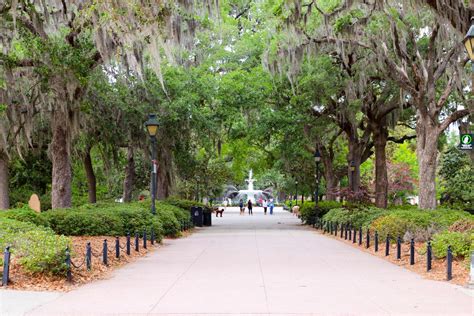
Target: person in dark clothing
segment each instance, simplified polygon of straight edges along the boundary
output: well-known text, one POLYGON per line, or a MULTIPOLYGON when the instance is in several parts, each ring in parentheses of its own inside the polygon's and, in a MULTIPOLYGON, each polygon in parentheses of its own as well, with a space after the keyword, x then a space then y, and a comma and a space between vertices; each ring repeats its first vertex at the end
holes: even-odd
POLYGON ((253 215, 252 207, 253 208, 252 202, 249 198, 248 203, 248 205, 247 205, 249 213, 249 215, 253 215))
POLYGON ((239 203, 240 211, 240 215, 244 215, 245 207, 244 208, 244 203, 242 199, 240 199, 239 203))

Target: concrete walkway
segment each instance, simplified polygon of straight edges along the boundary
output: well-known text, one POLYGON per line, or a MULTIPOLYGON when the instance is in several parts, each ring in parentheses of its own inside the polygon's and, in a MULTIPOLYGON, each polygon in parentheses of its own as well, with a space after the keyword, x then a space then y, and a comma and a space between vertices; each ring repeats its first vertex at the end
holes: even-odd
POLYGON ((465 289, 448 283, 426 280, 416 274, 333 239, 325 237, 304 226, 289 213, 279 210, 272 216, 264 216, 258 207, 252 216, 240 216, 236 209, 228 209, 222 218, 213 218, 213 227, 200 229, 190 237, 166 242, 166 246, 146 257, 116 271, 112 278, 87 285, 71 292, 52 297, 47 303, 39 302, 37 308, 24 308, 28 315, 63 315, 144 314, 271 314, 358 315, 473 315, 473 299, 465 289))

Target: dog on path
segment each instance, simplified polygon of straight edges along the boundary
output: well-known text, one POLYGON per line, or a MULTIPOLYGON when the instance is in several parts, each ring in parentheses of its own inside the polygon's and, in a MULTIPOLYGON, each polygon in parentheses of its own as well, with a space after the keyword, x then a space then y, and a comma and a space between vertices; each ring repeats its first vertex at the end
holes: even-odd
POLYGON ((214 212, 216 213, 216 217, 219 217, 219 213, 221 218, 222 217, 224 210, 225 209, 214 208, 214 212))

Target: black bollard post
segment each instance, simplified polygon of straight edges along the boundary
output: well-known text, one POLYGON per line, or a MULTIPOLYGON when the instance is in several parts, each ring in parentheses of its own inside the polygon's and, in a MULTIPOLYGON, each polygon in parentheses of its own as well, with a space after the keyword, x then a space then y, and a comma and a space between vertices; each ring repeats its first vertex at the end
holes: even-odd
POLYGON ((147 239, 146 228, 143 233, 143 248, 146 249, 147 249, 147 239))
POLYGON ((430 271, 432 268, 432 249, 431 242, 430 239, 427 243, 427 271, 430 271))
POLYGON ((357 231, 355 227, 353 229, 353 243, 356 243, 356 236, 357 234, 356 233, 357 231))
POLYGON ((104 239, 103 246, 103 264, 107 266, 108 264, 108 250, 107 239, 104 239))
POLYGON ((154 245, 155 241, 155 236, 153 228, 151 228, 151 245, 154 245))
POLYGON ((415 263, 414 253, 415 251, 414 243, 414 239, 412 238, 410 242, 410 265, 414 265, 415 263))
POLYGON ((120 256, 120 245, 119 238, 120 237, 116 236, 115 243, 115 257, 118 259, 120 256))
POLYGON ((401 259, 401 238, 399 235, 397 238, 397 259, 401 259))
POLYGON ((387 233, 385 245, 385 256, 389 256, 390 248, 390 237, 387 233))
POLYGON ((352 224, 350 224, 348 228, 348 239, 349 241, 352 240, 352 224))
POLYGON ((10 246, 7 246, 5 249, 4 254, 3 269, 2 282, 2 286, 7 286, 8 284, 9 278, 10 260, 11 253, 10 250, 10 246))
POLYGON ((126 251, 127 255, 130 255, 131 246, 130 237, 130 233, 127 233, 126 246, 126 251))
POLYGON ((348 238, 348 226, 347 222, 344 226, 344 239, 347 240, 348 238))
POLYGON ((340 238, 343 238, 344 228, 346 226, 341 223, 340 232, 340 238))
POLYGON ((370 246, 370 231, 371 230, 367 229, 366 236, 366 248, 369 248, 370 246))
POLYGON ((378 233, 379 232, 375 231, 374 244, 375 252, 378 252, 378 241, 379 243, 378 233))
POLYGON ((91 244, 89 241, 86 246, 86 264, 87 270, 91 270, 92 259, 92 255, 91 244))
POLYGON ((359 231, 359 238, 358 245, 361 246, 362 244, 362 226, 360 226, 359 231))
POLYGON ((137 231, 135 234, 135 251, 137 251, 138 253, 139 249, 139 235, 137 231))
POLYGON ((452 250, 450 245, 449 244, 447 251, 447 279, 448 281, 452 279, 452 250))
POLYGON ((330 223, 329 221, 329 226, 330 234, 332 235, 334 230, 334 226, 333 228, 334 223, 331 221, 330 223))
POLYGON ((69 248, 68 246, 66 249, 65 255, 66 253, 66 269, 67 267, 66 274, 67 280, 68 282, 72 282, 71 264, 71 260, 69 248))

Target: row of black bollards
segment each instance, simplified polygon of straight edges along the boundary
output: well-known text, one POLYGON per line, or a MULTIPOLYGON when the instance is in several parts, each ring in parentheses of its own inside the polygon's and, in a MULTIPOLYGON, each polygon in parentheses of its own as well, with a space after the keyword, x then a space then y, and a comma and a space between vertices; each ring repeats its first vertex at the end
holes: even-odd
MULTIPOLYGON (((361 246, 363 241, 363 231, 362 226, 358 229, 351 224, 343 223, 340 224, 336 222, 328 221, 322 221, 316 227, 331 235, 338 236, 353 243, 357 243, 357 234, 358 236, 358 245, 361 246)), ((448 246, 446 260, 446 276, 447 280, 452 280, 452 264, 453 258, 451 246, 448 246)), ((426 270, 429 272, 432 268, 432 248, 431 241, 428 240, 426 250, 426 270)), ((410 265, 415 265, 415 243, 413 238, 411 238, 409 246, 409 261, 410 265)), ((396 258, 401 259, 402 238, 399 235, 396 240, 396 258)), ((375 252, 379 252, 379 236, 378 231, 374 231, 374 248, 375 252)), ((390 235, 387 235, 385 241, 385 256, 390 256, 390 235)), ((368 249, 371 245, 371 234, 369 229, 366 229, 365 246, 368 249)))
POLYGON ((2 286, 7 286, 8 284, 9 278, 10 260, 11 254, 10 250, 10 246, 7 246, 5 249, 4 256, 3 267, 2 282, 2 286))
MULTIPOLYGON (((92 267, 92 258, 93 254, 90 241, 86 245, 86 250, 84 262, 82 262, 86 264, 86 268, 89 272, 92 267)), ((66 250, 66 265, 67 269, 66 274, 68 281, 72 281, 72 266, 79 268, 73 264, 71 259, 69 247, 66 250)), ((104 239, 102 249, 102 263, 108 267, 108 256, 109 252, 107 239, 104 239)), ((120 250, 123 249, 120 244, 120 239, 117 235, 115 238, 115 258, 118 259, 120 258, 120 250)), ((131 242, 130 233, 127 233, 126 238, 126 254, 129 255, 131 254, 131 242)), ((147 250, 147 234, 145 229, 142 236, 143 238, 143 248, 147 250)), ((135 251, 139 252, 139 235, 137 232, 135 235, 135 251)), ((150 238, 150 242, 153 246, 155 243, 155 234, 152 228, 150 238)), ((4 268, 4 272, 9 270, 4 268)), ((9 247, 7 247, 7 248, 9 252, 9 247)))
MULTIPOLYGON (((72 282, 72 267, 79 268, 84 264, 86 265, 86 269, 90 271, 92 267, 92 256, 97 256, 93 254, 90 242, 87 242, 84 261, 77 267, 72 261, 69 246, 65 251, 66 276, 68 281, 72 282)), ((1 286, 7 286, 9 281, 10 267, 10 261, 11 255, 10 246, 5 247, 1 286)), ((103 242, 102 251, 102 263, 107 266, 108 264, 108 259, 109 247, 106 238, 103 242)), ((120 245, 120 241, 119 237, 115 237, 115 258, 120 259, 120 250, 123 249, 120 245)), ((127 233, 126 238, 126 254, 131 255, 131 238, 130 233, 127 233)), ((187 230, 193 227, 190 221, 184 220, 181 223, 181 231, 187 230)), ((148 236, 145 229, 142 236, 143 240, 143 248, 147 250, 148 236)), ((149 241, 151 245, 155 244, 156 235, 153 229, 151 229, 149 241)), ((139 235, 137 231, 135 235, 135 251, 139 252, 139 235)))

